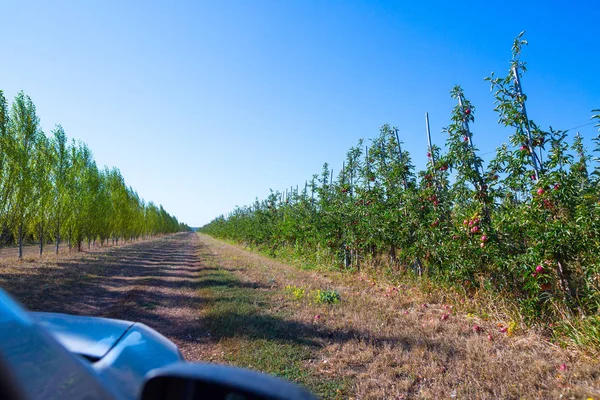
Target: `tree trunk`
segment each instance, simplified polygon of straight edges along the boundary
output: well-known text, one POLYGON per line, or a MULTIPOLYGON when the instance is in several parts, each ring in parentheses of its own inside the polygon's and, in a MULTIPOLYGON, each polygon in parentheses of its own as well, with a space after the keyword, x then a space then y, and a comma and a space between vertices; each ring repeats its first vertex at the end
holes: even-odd
POLYGON ((23 243, 22 238, 23 240, 23 227, 22 222, 19 226, 18 231, 18 258, 21 259, 22 259, 23 255, 23 249, 22 247, 23 243))
POLYGON ((563 264, 558 258, 557 260, 557 270, 562 290, 573 298, 577 297, 576 296, 576 292, 569 282, 569 273, 564 269, 563 264))
POLYGON ((5 223, 0 230, 0 245, 9 237, 9 233, 5 223))
POLYGON ((394 245, 395 244, 390 244, 390 248, 389 253, 390 263, 392 266, 396 264, 397 257, 396 256, 396 249, 394 245))
POLYGON ((411 267, 416 274, 420 277, 422 277, 423 273, 423 266, 421 262, 419 257, 417 256, 411 267))
POLYGON ((347 248, 348 246, 344 244, 344 264, 346 268, 350 267, 351 265, 352 260, 351 259, 351 253, 347 248))
POLYGON ((55 254, 57 254, 57 256, 59 252, 60 236, 60 222, 58 222, 57 225, 57 236, 56 241, 55 254))
POLYGON ((43 222, 40 222, 40 232, 39 230, 40 235, 39 248, 39 253, 40 257, 42 257, 43 251, 44 242, 43 229, 43 222))

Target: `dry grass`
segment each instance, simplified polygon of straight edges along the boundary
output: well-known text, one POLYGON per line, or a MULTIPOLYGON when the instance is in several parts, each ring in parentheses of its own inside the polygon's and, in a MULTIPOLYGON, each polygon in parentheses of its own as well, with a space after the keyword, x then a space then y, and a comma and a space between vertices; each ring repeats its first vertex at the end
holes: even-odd
MULTIPOLYGON (((465 398, 474 399, 507 398, 600 398, 600 374, 598 361, 554 347, 534 332, 523 331, 515 322, 507 333, 500 332, 501 327, 508 327, 510 321, 499 322, 462 312, 440 300, 461 302, 457 294, 450 295, 412 285, 391 287, 373 280, 366 275, 348 275, 333 272, 323 273, 299 270, 202 235, 201 240, 214 250, 223 265, 238 277, 255 283, 270 284, 276 292, 278 312, 286 309, 300 326, 315 326, 314 338, 320 345, 312 360, 306 362, 306 367, 315 370, 324 378, 342 378, 351 383, 343 397, 364 399, 411 398, 465 398), (332 305, 316 304, 306 297, 298 300, 284 288, 291 285, 308 291, 332 289, 341 294, 342 302, 332 305)), ((474 301, 459 308, 474 308, 478 303, 474 301)))
POLYGON ((333 272, 322 273, 294 268, 202 235, 186 234, 87 254, 72 254, 42 261, 32 258, 20 261, 0 259, 0 284, 31 309, 113 317, 141 321, 158 330, 177 343, 188 360, 223 362, 268 371, 304 384, 324 398, 387 399, 449 398, 496 399, 600 398, 600 369, 597 360, 553 346, 534 331, 526 331, 516 320, 511 326, 510 334, 500 332, 500 323, 509 328, 511 313, 502 314, 507 307, 492 299, 465 300, 457 293, 445 292, 415 283, 394 286, 383 280, 375 281, 366 274, 352 275, 333 272), (335 290, 342 300, 335 304, 316 303, 309 293, 316 290, 335 290), (294 296, 287 286, 304 289, 304 296, 294 296))

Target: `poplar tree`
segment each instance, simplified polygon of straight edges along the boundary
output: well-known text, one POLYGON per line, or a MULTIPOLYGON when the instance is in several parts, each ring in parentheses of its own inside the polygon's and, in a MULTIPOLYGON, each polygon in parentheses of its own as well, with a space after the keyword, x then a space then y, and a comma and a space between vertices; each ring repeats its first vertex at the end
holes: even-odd
POLYGON ((52 132, 53 136, 51 144, 52 157, 55 159, 51 169, 51 179, 54 183, 52 187, 53 206, 53 216, 55 247, 55 253, 58 254, 61 241, 61 230, 64 223, 66 208, 68 197, 68 172, 71 164, 69 156, 70 152, 66 135, 62 126, 57 125, 52 132))
POLYGON ((11 151, 8 156, 10 161, 9 171, 10 179, 3 184, 11 192, 10 201, 12 217, 15 226, 19 249, 19 258, 22 259, 22 253, 24 229, 31 215, 32 208, 30 206, 33 196, 33 177, 32 162, 41 133, 39 126, 39 119, 37 115, 35 106, 29 97, 20 91, 13 102, 9 116, 7 141, 12 142, 11 151))

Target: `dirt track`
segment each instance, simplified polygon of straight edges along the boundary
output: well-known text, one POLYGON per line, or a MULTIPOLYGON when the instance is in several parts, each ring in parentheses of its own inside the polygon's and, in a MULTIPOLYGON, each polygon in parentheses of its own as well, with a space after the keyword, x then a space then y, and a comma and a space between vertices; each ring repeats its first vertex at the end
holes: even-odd
POLYGON ((201 266, 198 254, 201 246, 196 234, 189 233, 86 254, 73 254, 42 263, 32 259, 21 262, 12 261, 12 267, 0 266, 0 284, 30 310, 56 312, 123 319, 145 323, 175 341, 186 356, 190 347, 194 347, 196 313, 200 300, 196 293, 199 287, 198 272, 201 266))
POLYGON ((489 321, 449 307, 443 293, 427 293, 409 285, 390 287, 365 275, 350 275, 333 272, 303 271, 195 233, 184 233, 169 237, 86 253, 73 253, 38 261, 35 257, 19 261, 0 258, 0 285, 30 309, 123 319, 145 323, 175 341, 188 361, 225 362, 270 372, 304 384, 324 398, 354 398, 359 399, 406 398, 600 398, 600 378, 597 361, 549 344, 534 332, 521 332, 511 337, 499 331, 495 321, 489 321), (342 295, 339 304, 314 304, 308 293, 332 288, 342 295), (302 300, 288 292, 290 287, 307 290, 302 300), (482 332, 474 332, 473 324, 481 325, 482 332), (558 369, 563 362, 567 370, 558 369))

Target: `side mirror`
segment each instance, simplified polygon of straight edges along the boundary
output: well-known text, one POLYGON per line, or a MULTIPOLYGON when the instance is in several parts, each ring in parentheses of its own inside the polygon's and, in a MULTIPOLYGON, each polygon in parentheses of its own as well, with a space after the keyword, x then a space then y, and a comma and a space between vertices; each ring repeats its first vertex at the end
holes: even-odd
POLYGON ((157 369, 150 372, 143 387, 141 400, 281 400, 316 400, 316 397, 306 390, 298 386, 283 380, 264 374, 238 368, 212 364, 176 363, 163 368, 157 369))

